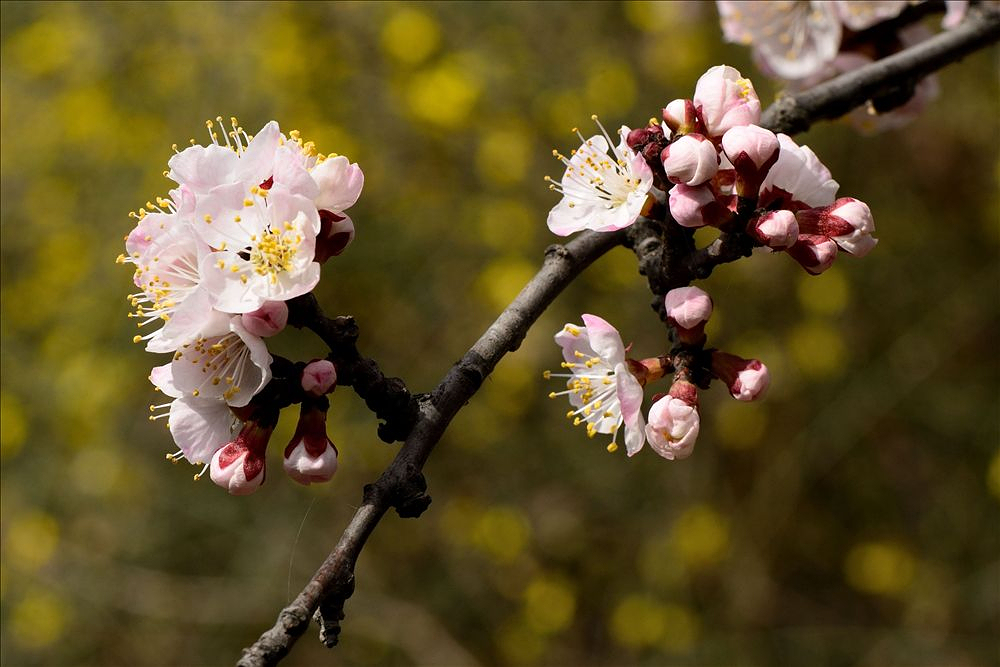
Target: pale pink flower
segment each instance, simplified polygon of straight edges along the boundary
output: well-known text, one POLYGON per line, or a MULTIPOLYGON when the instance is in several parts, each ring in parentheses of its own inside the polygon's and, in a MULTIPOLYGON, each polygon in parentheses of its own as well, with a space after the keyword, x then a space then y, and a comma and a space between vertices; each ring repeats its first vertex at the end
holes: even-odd
POLYGON ((708 137, 718 139, 733 127, 758 123, 762 107, 751 81, 741 75, 739 71, 729 66, 721 65, 710 68, 698 80, 692 100, 703 122, 708 137))
POLYGON ((755 359, 745 359, 725 352, 713 351, 711 359, 711 367, 712 373, 726 384, 732 396, 741 401, 752 401, 763 396, 769 386, 770 380, 769 371, 763 363, 755 359))
POLYGON ((336 386, 337 376, 335 365, 327 359, 312 360, 302 371, 301 384, 303 390, 316 396, 320 396, 332 392, 336 386))
POLYGON ((643 393, 642 384, 629 372, 623 343, 617 329, 598 316, 583 314, 584 326, 566 324, 555 336, 556 343, 562 348, 564 359, 562 366, 571 372, 558 374, 546 372, 546 377, 567 377, 567 391, 549 393, 550 398, 566 395, 575 409, 566 414, 574 421, 574 426, 585 422, 588 436, 592 437, 598 433, 612 434, 612 440, 608 447, 609 451, 617 450, 618 430, 624 425, 624 441, 628 455, 632 456, 642 447, 644 436, 644 423, 641 413, 643 393))
POLYGON ((786 1, 756 0, 745 2, 720 0, 716 3, 719 10, 725 40, 752 46, 754 57, 761 69, 779 78, 792 80, 806 78, 820 71, 837 55, 841 45, 842 25, 835 2, 799 0, 786 1))
POLYGON ((320 264, 314 261, 315 239, 320 227, 319 214, 310 200, 302 196, 280 191, 269 192, 257 186, 236 184, 217 188, 200 198, 194 218, 194 224, 199 235, 216 250, 203 259, 200 267, 204 285, 212 295, 217 309, 232 313, 253 312, 268 301, 284 301, 312 290, 320 278, 320 264))
POLYGON ((326 434, 326 411, 303 403, 295 431, 290 442, 284 451, 284 470, 296 481, 305 485, 327 481, 332 478, 338 467, 338 451, 326 434))
POLYGON ((265 454, 267 445, 274 428, 273 424, 266 426, 252 420, 247 420, 236 438, 216 451, 211 460, 210 467, 210 475, 213 482, 226 489, 231 495, 248 495, 260 488, 265 478, 265 454))
POLYGON ((645 428, 647 441, 656 453, 668 460, 683 459, 689 457, 693 450, 700 428, 700 419, 697 409, 697 393, 695 387, 686 381, 681 380, 674 382, 669 394, 654 402, 649 411, 647 424, 645 428))
POLYGON ((672 183, 690 186, 698 186, 712 179, 718 170, 719 164, 719 158, 717 150, 710 140, 700 134, 692 133, 683 135, 666 146, 661 153, 660 157, 667 177, 672 183))
POLYGON ((622 139, 616 148, 603 126, 598 122, 601 133, 586 139, 578 133, 583 144, 567 158, 554 150, 554 154, 567 168, 560 182, 550 180, 550 188, 563 195, 562 199, 549 213, 547 223, 550 230, 557 235, 564 236, 583 230, 612 231, 628 227, 638 219, 652 186, 653 174, 645 160, 626 145, 625 139, 630 130, 623 126, 618 133, 622 139))
POLYGON ((232 129, 228 130, 220 117, 216 119, 218 125, 208 120, 207 125, 212 144, 207 146, 193 145, 174 155, 168 162, 169 170, 168 177, 189 188, 196 194, 205 194, 217 186, 238 183, 262 184, 273 172, 275 152, 281 141, 281 134, 278 125, 275 121, 268 122, 255 136, 248 135, 233 117, 230 122, 232 129), (220 132, 225 143, 220 143, 220 132))
POLYGON ((243 407, 267 384, 271 377, 270 364, 272 359, 263 341, 246 330, 239 316, 232 316, 229 322, 228 332, 219 335, 201 336, 181 345, 175 353, 171 366, 172 380, 177 389, 185 396, 221 399, 233 407, 243 407))
POLYGON ((799 234, 799 227, 794 213, 783 209, 766 213, 751 220, 747 231, 762 244, 775 250, 786 249, 795 243, 799 234))

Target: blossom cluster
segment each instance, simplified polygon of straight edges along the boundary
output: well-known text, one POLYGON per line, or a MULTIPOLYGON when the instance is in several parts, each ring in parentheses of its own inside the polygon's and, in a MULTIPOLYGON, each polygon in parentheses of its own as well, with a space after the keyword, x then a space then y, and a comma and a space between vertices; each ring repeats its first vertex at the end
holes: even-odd
POLYGON ((567 372, 545 372, 545 378, 566 378, 567 390, 549 393, 550 398, 567 395, 573 409, 565 414, 576 425, 585 425, 587 435, 611 434, 608 452, 618 451, 618 431, 624 431, 623 440, 628 456, 636 455, 647 442, 656 453, 669 460, 688 458, 691 454, 699 432, 698 388, 712 378, 724 381, 734 399, 750 402, 763 395, 770 382, 769 370, 759 361, 705 348, 704 328, 714 308, 710 296, 697 286, 673 289, 665 296, 664 304, 669 322, 677 332, 678 352, 684 352, 684 362, 669 355, 638 360, 626 356, 628 352, 617 329, 599 316, 584 313, 582 325, 566 324, 555 336, 555 342, 561 347, 564 360, 560 366, 567 372), (641 411, 646 385, 674 372, 669 392, 656 394, 645 419, 641 411))
MULTIPOLYGON (((798 0, 791 2, 772 0, 755 0, 751 1, 717 0, 723 36, 728 41, 751 46, 755 61, 764 74, 789 82, 793 88, 807 87, 864 65, 928 38, 933 33, 922 23, 911 23, 893 31, 865 32, 886 21, 897 18, 907 7, 923 4, 922 0, 798 0)), ((900 126, 918 115, 928 103, 938 95, 939 86, 935 77, 929 76, 919 82, 911 93, 891 103, 896 107, 888 114, 872 105, 848 116, 863 130, 882 130, 900 126)), ((963 20, 969 4, 967 0, 949 0, 944 3, 945 13, 942 23, 943 28, 953 28, 963 20)))
MULTIPOLYGON (((600 134, 581 139, 582 145, 568 156, 553 152, 566 168, 561 180, 545 179, 563 197, 548 215, 548 228, 559 236, 585 230, 602 232, 627 228, 641 219, 662 231, 712 226, 748 247, 760 247, 787 254, 813 276, 827 270, 841 252, 863 257, 877 244, 870 207, 855 198, 837 196, 839 185, 810 148, 760 126, 761 105, 752 83, 735 69, 724 65, 710 68, 698 81, 691 99, 674 99, 662 109, 662 119, 637 129, 621 126, 617 146, 599 122, 600 134)), ((665 458, 683 458, 689 454, 698 430, 697 392, 715 378, 725 382, 734 396, 744 401, 758 397, 768 383, 767 369, 759 362, 705 349, 704 324, 711 312, 711 298, 697 287, 675 289, 664 295, 664 313, 675 344, 669 354, 640 361, 627 359, 620 337, 611 325, 595 315, 584 315, 584 326, 567 325, 555 338, 563 350, 565 373, 547 376, 568 378, 567 391, 551 394, 568 396, 574 409, 567 414, 577 424, 585 424, 589 435, 613 433, 610 450, 617 449, 617 430, 623 426, 626 451, 632 456, 647 442, 665 458), (669 373, 675 374, 670 391, 654 402, 645 421, 640 411, 645 383, 669 373)))
MULTIPOLYGON (((288 318, 287 300, 310 292, 320 280, 321 263, 343 251, 354 237, 354 224, 345 212, 358 200, 363 184, 362 170, 343 156, 323 155, 294 131, 284 134, 273 120, 252 136, 232 117, 228 129, 221 118, 206 123, 212 143, 175 150, 164 173, 178 185, 166 196, 132 214, 136 222, 117 261, 134 266, 135 292, 128 297, 142 333, 133 338, 151 352, 172 354, 171 361, 152 370, 150 380, 171 402, 151 407, 152 419, 165 418, 179 451, 167 458, 199 464, 211 470, 211 479, 234 494, 250 493, 264 480, 264 450, 277 417, 256 410, 250 400, 270 382, 272 358, 264 340, 284 329, 288 318)), ((323 445, 288 446, 284 467, 298 481, 329 479, 336 467, 336 451, 325 436, 325 421, 313 413, 326 411, 323 395, 334 388, 336 373, 330 361, 307 365, 302 388, 308 394, 317 384, 306 376, 321 373, 326 378, 315 400, 304 401, 297 441, 313 443, 322 431, 323 445)))

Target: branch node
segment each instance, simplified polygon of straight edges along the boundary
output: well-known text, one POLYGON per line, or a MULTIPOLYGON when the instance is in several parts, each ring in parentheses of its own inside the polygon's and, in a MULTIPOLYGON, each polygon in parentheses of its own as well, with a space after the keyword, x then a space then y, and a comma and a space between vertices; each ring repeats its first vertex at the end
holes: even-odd
POLYGON ((344 605, 354 592, 355 586, 355 578, 352 570, 350 571, 344 581, 326 596, 321 601, 313 617, 319 627, 319 637, 321 641, 328 649, 337 645, 341 629, 340 622, 345 618, 344 605))

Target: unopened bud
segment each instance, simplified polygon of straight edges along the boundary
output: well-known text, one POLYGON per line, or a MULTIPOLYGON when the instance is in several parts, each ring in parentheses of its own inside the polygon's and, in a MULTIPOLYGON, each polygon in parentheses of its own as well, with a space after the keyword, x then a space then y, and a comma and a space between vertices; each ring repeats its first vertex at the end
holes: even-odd
POLYGON ((799 235, 799 228, 795 214, 788 210, 779 210, 766 213, 751 220, 748 226, 748 232, 762 244, 773 249, 786 249, 795 243, 799 235))
POLYGON ((722 352, 716 351, 712 353, 711 364, 712 373, 726 384, 732 396, 738 400, 745 401, 751 401, 761 397, 766 391, 770 382, 769 371, 763 363, 755 359, 744 359, 738 356, 722 352))
POLYGON ((268 337, 277 334, 286 327, 288 316, 288 307, 284 301, 267 301, 259 309, 242 315, 241 319, 244 327, 249 333, 259 337, 268 337))
POLYGON ((732 127, 722 137, 722 148, 735 169, 735 192, 740 196, 756 199, 760 188, 768 172, 778 159, 780 147, 777 137, 772 131, 754 125, 732 127))
POLYGON ((846 252, 861 257, 869 253, 877 243, 877 239, 873 238, 874 222, 869 207, 862 201, 848 197, 837 199, 831 206, 798 211, 796 215, 801 233, 827 236, 846 252))
POLYGON ((664 299, 664 305, 668 321, 675 328, 682 343, 693 345, 701 344, 705 341, 704 327, 711 315, 713 308, 713 304, 710 296, 698 287, 689 286, 674 289, 667 293, 664 299))
POLYGON ((697 409, 697 390, 693 384, 680 380, 674 382, 669 393, 654 402, 649 410, 646 431, 647 440, 654 451, 664 458, 671 460, 687 458, 692 453, 700 428, 700 419, 697 409))
POLYGON ((662 117, 667 126, 673 133, 682 135, 697 131, 700 129, 697 115, 693 101, 688 99, 675 99, 662 109, 662 117))
POLYGON ((659 126, 651 125, 633 129, 626 135, 626 143, 633 151, 640 152, 647 144, 658 141, 663 138, 663 131, 659 126))
POLYGON ((837 252, 837 244, 826 236, 811 235, 799 233, 798 241, 785 251, 791 256, 809 273, 815 275, 821 274, 831 266, 836 258, 837 252))
POLYGON ((210 466, 210 476, 214 483, 226 489, 233 495, 247 495, 253 493, 263 484, 265 477, 265 451, 274 426, 262 426, 257 422, 251 420, 246 422, 240 432, 233 441, 224 446, 213 454, 210 466))
POLYGON ((295 432, 284 452, 283 469, 296 481, 305 485, 330 480, 338 468, 338 451, 326 434, 326 411, 304 401, 301 407, 299 419, 295 432))
POLYGON ((302 375, 301 384, 303 390, 316 396, 320 396, 332 392, 336 385, 337 375, 335 365, 328 360, 324 359, 312 361, 304 367, 302 375))
POLYGON ((314 260, 320 263, 324 263, 331 257, 339 255, 348 247, 355 237, 355 228, 351 218, 343 214, 339 214, 326 210, 319 210, 321 225, 320 230, 317 235, 316 240, 314 260))
POLYGON ((719 157, 715 147, 705 136, 695 133, 691 133, 680 137, 664 148, 660 155, 668 180, 676 184, 683 184, 692 187, 702 185, 714 177, 718 170, 719 164, 719 157))
POLYGON ((681 184, 675 185, 669 192, 668 205, 671 216, 679 225, 690 228, 695 228, 708 225, 713 226, 720 226, 731 220, 735 214, 736 196, 728 196, 718 197, 711 184, 707 183, 702 185, 693 187, 681 184))

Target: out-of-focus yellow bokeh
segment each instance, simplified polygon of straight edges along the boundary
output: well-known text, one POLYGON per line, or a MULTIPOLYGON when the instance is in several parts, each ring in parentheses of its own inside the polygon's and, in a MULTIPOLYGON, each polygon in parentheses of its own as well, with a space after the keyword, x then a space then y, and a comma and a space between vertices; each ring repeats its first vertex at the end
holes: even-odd
MULTIPOLYGON (((701 72, 724 61, 752 76, 766 104, 776 93, 741 48, 723 44, 711 3, 7 3, 0 23, 2 216, 0 455, 3 476, 0 587, 5 665, 175 665, 232 663, 301 587, 335 542, 362 494, 397 449, 377 441, 375 419, 347 388, 334 394, 328 431, 340 449, 340 472, 327 486, 298 487, 281 473, 280 452, 296 424, 294 410, 283 415, 270 453, 268 483, 253 497, 232 498, 190 468, 163 460, 174 448, 161 422, 149 422, 149 368, 165 361, 135 347, 127 301, 132 276, 114 261, 136 210, 171 187, 163 173, 173 145, 205 140, 204 120, 234 114, 251 133, 270 119, 362 164, 365 192, 351 212, 358 236, 349 251, 325 265, 318 296, 328 312, 358 317, 361 349, 417 392, 429 391, 532 275, 552 237, 544 222, 556 198, 542 179, 562 172, 550 149, 570 150, 596 113, 608 128, 643 124, 673 98, 690 96, 701 72)), ((941 74, 942 95, 920 120, 898 132, 863 138, 846 124, 823 123, 804 136, 849 194, 871 204, 881 244, 864 260, 844 256, 824 277, 808 277, 786 256, 761 254, 719 270, 704 284, 717 303, 710 344, 767 362, 774 377, 762 404, 736 404, 720 386, 702 395, 702 432, 692 458, 668 463, 647 449, 631 459, 571 427, 541 372, 560 363, 551 335, 586 311, 613 321, 638 357, 665 353, 665 338, 631 254, 619 248, 599 260, 563 294, 457 418, 425 469, 434 503, 419 521, 385 518, 362 555, 339 646, 329 652, 308 634, 286 664, 640 664, 994 664, 999 613, 998 308, 997 87, 994 52, 974 55, 941 74)), ((318 340, 290 330, 273 341, 274 352, 300 360, 324 354, 318 340)))

